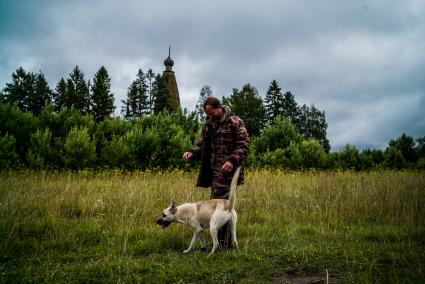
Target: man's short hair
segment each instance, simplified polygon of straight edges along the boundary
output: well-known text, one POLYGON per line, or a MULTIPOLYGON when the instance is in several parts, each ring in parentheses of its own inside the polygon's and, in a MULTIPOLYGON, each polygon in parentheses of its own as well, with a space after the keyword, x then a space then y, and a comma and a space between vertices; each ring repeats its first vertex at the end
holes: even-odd
POLYGON ((221 102, 216 97, 211 96, 207 97, 203 105, 204 110, 207 105, 211 105, 214 109, 218 109, 216 108, 221 107, 221 102))

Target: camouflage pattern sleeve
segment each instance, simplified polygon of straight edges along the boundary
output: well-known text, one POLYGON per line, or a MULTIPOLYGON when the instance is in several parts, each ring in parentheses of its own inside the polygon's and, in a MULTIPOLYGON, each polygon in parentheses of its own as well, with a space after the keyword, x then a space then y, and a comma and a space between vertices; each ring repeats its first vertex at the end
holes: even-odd
POLYGON ((232 117, 231 119, 235 126, 234 131, 237 133, 235 134, 236 138, 235 147, 229 158, 229 162, 230 160, 234 166, 235 167, 239 166, 244 160, 247 156, 249 148, 249 144, 250 142, 248 133, 246 128, 242 120, 236 117, 232 117))

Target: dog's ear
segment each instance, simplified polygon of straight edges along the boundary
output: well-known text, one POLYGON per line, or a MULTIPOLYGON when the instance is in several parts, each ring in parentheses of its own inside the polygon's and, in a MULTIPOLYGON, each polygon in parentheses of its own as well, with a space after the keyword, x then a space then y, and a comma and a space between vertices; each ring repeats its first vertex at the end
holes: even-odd
POLYGON ((175 214, 176 210, 177 211, 175 202, 173 199, 170 207, 170 212, 173 214, 175 214))

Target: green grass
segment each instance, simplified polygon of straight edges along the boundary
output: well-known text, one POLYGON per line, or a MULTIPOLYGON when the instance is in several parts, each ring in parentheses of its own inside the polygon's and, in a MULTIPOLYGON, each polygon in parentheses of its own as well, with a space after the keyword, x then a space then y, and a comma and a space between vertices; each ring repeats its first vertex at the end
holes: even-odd
POLYGON ((196 173, 171 172, 167 173, 139 172, 135 173, 107 172, 57 173, 53 172, 0 172, 0 283, 45 282, 63 283, 82 282, 121 283, 177 283, 266 283, 283 281, 284 277, 324 276, 328 270, 329 276, 348 283, 423 283, 425 278, 425 176, 423 172, 382 171, 357 173, 349 172, 322 172, 292 173, 262 170, 247 172, 246 184, 238 189, 237 198, 239 250, 219 250, 212 258, 198 249, 185 256, 182 252, 188 246, 192 233, 190 229, 181 225, 173 225, 163 231, 154 221, 173 198, 179 203, 209 199, 209 189, 194 188, 196 173))

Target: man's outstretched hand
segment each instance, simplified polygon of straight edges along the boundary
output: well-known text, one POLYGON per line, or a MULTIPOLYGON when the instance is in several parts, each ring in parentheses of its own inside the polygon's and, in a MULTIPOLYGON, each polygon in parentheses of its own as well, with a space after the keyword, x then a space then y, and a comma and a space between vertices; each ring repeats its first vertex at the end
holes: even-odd
POLYGON ((183 155, 183 159, 184 161, 188 161, 193 155, 193 153, 191 152, 185 152, 183 155))

